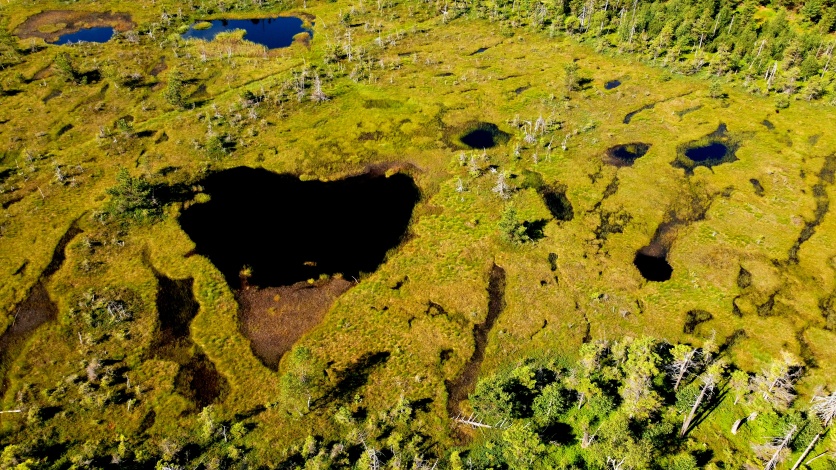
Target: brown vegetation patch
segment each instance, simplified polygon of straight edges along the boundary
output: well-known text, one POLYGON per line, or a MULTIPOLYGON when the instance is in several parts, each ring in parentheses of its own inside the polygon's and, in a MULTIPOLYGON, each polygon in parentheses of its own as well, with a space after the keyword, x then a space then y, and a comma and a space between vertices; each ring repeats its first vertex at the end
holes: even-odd
POLYGON ((289 286, 261 288, 249 287, 238 291, 237 296, 241 309, 241 331, 251 342, 251 350, 266 366, 276 369, 283 354, 291 349, 301 336, 321 322, 335 299, 350 288, 352 283, 339 277, 310 284, 306 282, 299 282, 289 286))
POLYGON ((69 10, 49 10, 31 16, 15 29, 15 34, 23 39, 34 38, 40 38, 48 42, 53 42, 63 35, 76 32, 84 28, 103 27, 109 26, 120 32, 125 32, 134 28, 135 24, 128 13, 98 12, 77 11, 69 10))
POLYGON ((452 380, 446 381, 448 396, 447 411, 452 418, 462 413, 460 403, 468 398, 475 388, 483 360, 489 334, 496 320, 506 306, 505 296, 506 280, 506 274, 503 268, 494 264, 491 269, 487 291, 489 300, 488 305, 488 312, 484 322, 473 326, 474 348, 473 354, 466 363, 459 376, 452 380))
POLYGON ((51 300, 43 283, 39 281, 35 285, 26 299, 14 310, 14 319, 11 325, 0 337, 0 360, 4 363, 13 358, 12 352, 18 349, 29 336, 33 332, 41 325, 56 318, 58 311, 56 306, 51 300))

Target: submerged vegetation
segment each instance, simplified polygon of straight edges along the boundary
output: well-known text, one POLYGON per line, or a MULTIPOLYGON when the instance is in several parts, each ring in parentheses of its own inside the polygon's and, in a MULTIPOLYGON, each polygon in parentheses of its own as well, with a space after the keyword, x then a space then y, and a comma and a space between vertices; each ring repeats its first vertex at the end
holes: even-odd
POLYGON ((827 469, 836 464, 833 424, 836 413, 836 251, 831 203, 836 167, 834 64, 836 5, 823 1, 474 1, 468 2, 348 1, 46 2, 0 5, 0 468, 566 468, 615 470, 716 468, 827 469), (114 31, 104 42, 61 44, 60 38, 92 29, 114 31), (278 46, 260 41, 283 24, 290 24, 278 46))

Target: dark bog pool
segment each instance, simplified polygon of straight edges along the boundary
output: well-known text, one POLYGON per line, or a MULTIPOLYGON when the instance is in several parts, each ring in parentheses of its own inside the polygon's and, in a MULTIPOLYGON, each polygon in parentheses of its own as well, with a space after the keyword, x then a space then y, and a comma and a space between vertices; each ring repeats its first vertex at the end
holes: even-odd
POLYGON ((688 143, 679 148, 677 157, 671 164, 675 167, 685 169, 687 174, 693 173, 694 168, 701 166, 709 168, 722 164, 736 161, 736 152, 740 145, 739 141, 729 134, 725 124, 720 124, 717 130, 702 138, 688 143))
POLYGON ((509 140, 510 136, 498 128, 495 124, 489 123, 476 123, 468 127, 459 138, 460 142, 466 146, 475 149, 485 149, 494 147, 505 143, 509 140))
POLYGON ((685 156, 695 162, 708 162, 725 158, 729 150, 725 144, 718 142, 714 142, 706 145, 685 150, 685 156))
POLYGON ((672 275, 673 269, 663 256, 652 256, 639 251, 634 258, 634 264, 644 278, 649 281, 662 282, 669 280, 672 275))
POLYGON ((111 27, 95 27, 82 29, 76 32, 67 34, 60 36, 54 44, 58 45, 78 43, 82 42, 101 43, 109 41, 114 36, 114 29, 111 27))
POLYGON ((404 174, 390 176, 362 175, 332 182, 302 181, 293 175, 272 173, 266 170, 239 167, 210 175, 199 183, 211 198, 209 202, 194 205, 184 210, 179 220, 182 227, 195 243, 197 252, 208 257, 234 289, 241 285, 239 275, 245 266, 252 268, 248 284, 260 286, 285 286, 328 274, 342 273, 347 280, 362 273, 374 271, 383 261, 387 252, 399 244, 406 232, 419 191, 410 177, 404 174))
POLYGON ((649 150, 651 146, 650 144, 642 143, 630 143, 611 147, 606 151, 604 159, 606 163, 619 167, 630 166, 639 158, 645 155, 649 150))
POLYGON ((566 188, 562 186, 540 188, 539 192, 546 206, 555 219, 559 221, 571 221, 574 216, 573 206, 566 195, 566 188))
POLYGON ((220 33, 236 30, 242 30, 246 32, 244 38, 251 42, 261 44, 271 49, 288 47, 292 44, 294 36, 305 31, 313 38, 313 30, 304 27, 302 19, 295 17, 279 17, 277 18, 230 20, 216 20, 210 21, 211 27, 204 29, 195 29, 194 24, 182 37, 187 39, 193 38, 211 41, 220 33))
POLYGON ((607 81, 603 87, 607 90, 613 89, 621 85, 621 82, 618 80, 610 80, 612 81, 607 81))

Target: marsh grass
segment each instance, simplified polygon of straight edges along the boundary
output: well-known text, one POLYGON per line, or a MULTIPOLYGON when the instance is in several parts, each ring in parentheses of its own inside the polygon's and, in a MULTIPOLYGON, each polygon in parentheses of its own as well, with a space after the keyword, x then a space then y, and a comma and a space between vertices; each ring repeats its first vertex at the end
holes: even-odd
MULTIPOLYGON (((400 396, 431 401, 417 419, 441 449, 451 445, 444 381, 456 377, 473 352, 472 326, 486 319, 488 275, 493 262, 507 270, 506 304, 487 338, 482 374, 541 350, 573 356, 583 341, 639 334, 695 343, 715 333, 721 342, 744 330, 725 353, 741 369, 755 371, 784 349, 816 358, 800 386, 804 394, 836 380, 836 348, 818 304, 836 289, 836 275, 831 267, 836 221, 829 211, 797 252, 797 265, 781 266, 817 207, 812 191, 826 156, 836 152, 833 107, 798 101, 776 115, 772 100, 749 95, 730 85, 725 103, 710 98, 706 81, 664 73, 625 57, 603 57, 567 38, 549 39, 546 34, 521 32, 496 44, 496 26, 474 17, 442 23, 423 10, 397 20, 372 11, 363 13, 403 36, 394 45, 376 49, 377 33, 354 27, 352 40, 374 52, 382 63, 350 78, 353 63, 317 66, 331 100, 317 105, 288 96, 280 103, 264 101, 249 120, 241 92, 277 91, 326 55, 328 35, 345 33, 336 14, 347 2, 308 5, 322 31, 309 45, 267 52, 232 33, 211 42, 173 40, 165 50, 150 41, 132 45, 123 40, 68 50, 80 70, 101 69, 106 85, 64 84, 50 71, 53 49, 37 49, 20 65, 0 73, 5 88, 20 91, 3 97, 0 138, 9 144, 0 156, 0 170, 13 170, 3 185, 22 199, 2 210, 0 306, 10 313, 40 277, 58 240, 80 215, 85 234, 102 244, 91 250, 79 242, 70 245, 66 263, 45 288, 59 308, 59 321, 37 330, 9 369, 3 404, 12 406, 20 393, 39 404, 56 386, 56 378, 79 374, 93 355, 117 360, 140 391, 130 412, 125 403, 107 404, 107 418, 91 419, 99 409, 74 390, 61 402, 66 415, 44 425, 72 447, 107 435, 145 436, 149 447, 169 437, 198 433, 200 424, 187 397, 175 392, 178 363, 148 356, 156 328, 156 278, 140 256, 145 251, 154 267, 172 279, 193 278, 198 310, 189 335, 230 385, 216 412, 227 420, 242 414, 255 427, 246 444, 263 449, 283 449, 311 435, 331 435, 337 402, 323 402, 301 417, 279 385, 287 363, 274 372, 260 364, 239 328, 238 305, 222 275, 194 247, 175 221, 184 201, 168 202, 159 221, 122 228, 99 217, 121 166, 162 185, 192 185, 208 172, 243 165, 318 178, 337 178, 385 162, 410 162, 423 195, 406 239, 377 271, 360 276, 359 284, 338 298, 321 323, 298 341, 328 369, 329 384, 368 354, 389 353, 355 392, 368 411, 392 406, 400 396), (674 269, 670 282, 646 284, 631 262, 636 251, 646 245, 689 183, 714 194, 732 188, 699 219, 678 232, 667 257, 674 269), (576 216, 557 223, 535 190, 512 178, 511 200, 524 220, 548 220, 541 240, 516 246, 503 241, 497 228, 506 203, 490 190, 496 183, 488 164, 517 175, 536 170, 545 185, 562 185, 576 216), (81 327, 70 313, 82 293, 100 286, 120 287, 136 294, 134 316, 126 336, 115 329, 106 334, 81 327), (721 122, 748 135, 731 163, 687 172, 671 166, 681 146, 709 135, 721 122), (507 142, 487 150, 481 173, 473 177, 449 145, 476 118, 508 132, 507 142), (554 95, 564 84, 564 64, 573 60, 594 85, 629 74, 631 78, 606 94, 596 85, 571 92, 568 101, 554 95), (603 166, 605 149, 626 142, 647 142, 653 149, 628 168, 603 166), (206 97, 176 109, 161 94, 176 69, 184 74, 185 96, 204 86, 206 97), (151 131, 168 139, 96 137, 125 114, 132 114, 134 132, 151 131), (203 146, 211 123, 213 133, 234 136, 235 151, 212 159, 203 146), (594 237, 603 213, 628 213, 630 221, 602 243, 594 237), (519 122, 553 116, 560 126, 526 144, 519 122), (708 311, 713 318, 684 334, 687 311, 708 311), (71 183, 56 180, 53 162, 66 169, 81 168, 71 183), (752 274, 752 285, 742 290, 736 281, 742 265, 752 274), (118 77, 136 72, 141 78, 136 87, 121 86, 118 77), (41 99, 43 84, 62 93, 46 102, 41 99), (650 102, 657 103, 624 123, 624 116, 650 102), (475 44, 495 44, 484 54, 471 55, 475 44), (163 55, 169 69, 151 75, 163 55), (763 195, 754 193, 750 178, 761 181, 763 195), (771 316, 757 312, 772 297, 771 316), (617 175, 617 191, 603 197, 617 175), (74 125, 60 136, 51 131, 74 125), (520 141, 521 157, 511 155, 520 141), (774 131, 760 124, 767 117, 774 131)), ((726 442, 715 430, 728 428, 738 412, 726 401, 694 434, 714 447, 749 453, 747 434, 726 442)), ((2 421, 4 436, 33 437, 40 431, 13 417, 2 421)), ((160 10, 176 11, 174 2, 136 10, 134 20, 139 26, 158 21, 160 10)), ((6 8, 13 27, 34 12, 35 5, 6 8)), ((266 466, 283 460, 280 450, 262 450, 266 466)), ((103 2, 100 7, 118 9, 120 2, 103 2)), ((7 328, 12 317, 4 315, 0 327, 7 328)))

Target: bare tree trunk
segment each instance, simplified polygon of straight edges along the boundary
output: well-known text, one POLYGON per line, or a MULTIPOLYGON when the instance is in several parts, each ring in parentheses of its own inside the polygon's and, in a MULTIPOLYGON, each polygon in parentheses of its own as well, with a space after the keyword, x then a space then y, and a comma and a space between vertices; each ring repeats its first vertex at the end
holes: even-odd
POLYGON ((828 452, 823 452, 819 454, 806 462, 805 461, 805 466, 809 466, 809 464, 818 459, 824 456, 828 456, 828 452))
POLYGON ((794 470, 798 469, 802 462, 807 456, 815 446, 818 441, 820 437, 820 434, 817 434, 799 458, 791 469, 794 470))
POLYGON ((681 381, 687 372, 691 364, 691 360, 696 351, 692 351, 684 357, 682 361, 674 388, 674 391, 677 391, 681 381))
POLYGON ((794 433, 797 427, 793 425, 787 434, 781 442, 780 441, 776 447, 776 450, 771 459, 765 464, 764 470, 774 470, 778 464, 781 451, 786 448, 794 433))
POLYGON ((681 438, 685 435, 694 417, 696 412, 703 400, 709 387, 709 384, 704 384, 702 388, 698 397, 684 422, 679 435, 681 438))
POLYGON ((748 416, 740 419, 736 421, 733 425, 731 429, 732 434, 736 435, 739 429, 739 428, 743 423, 754 420, 758 415, 758 413, 757 412, 753 412, 748 416))

